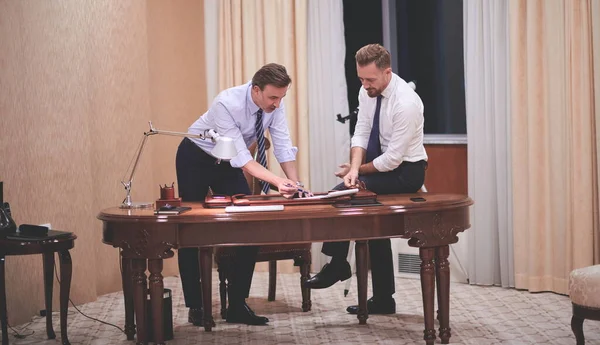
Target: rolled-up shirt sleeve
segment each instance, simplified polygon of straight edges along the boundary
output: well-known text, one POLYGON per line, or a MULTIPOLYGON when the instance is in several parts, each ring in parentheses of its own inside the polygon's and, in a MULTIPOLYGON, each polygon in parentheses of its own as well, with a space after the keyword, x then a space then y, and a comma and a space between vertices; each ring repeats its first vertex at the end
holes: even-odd
POLYGON ((359 112, 357 116, 357 122, 355 127, 355 131, 351 141, 351 147, 361 147, 366 150, 367 149, 373 121, 372 116, 368 114, 368 107, 365 107, 365 103, 368 97, 365 90, 362 87, 359 92, 358 100, 359 102, 359 112))
POLYGON ((274 154, 278 162, 282 163, 296 160, 296 155, 298 150, 297 147, 293 146, 290 137, 284 106, 282 101, 279 111, 274 114, 273 120, 269 127, 269 130, 273 144, 274 150, 274 154))
POLYGON ((231 167, 240 168, 247 164, 251 160, 253 159, 248 149, 238 126, 228 110, 222 103, 219 103, 210 109, 215 112, 213 115, 215 120, 216 130, 220 135, 233 139, 238 154, 230 160, 231 167))
POLYGON ((415 133, 421 115, 419 107, 415 104, 409 103, 394 109, 393 120, 392 124, 393 130, 391 139, 385 152, 381 155, 373 160, 373 164, 376 169, 381 172, 387 172, 395 169, 403 162, 403 158, 413 137, 412 133, 415 133))

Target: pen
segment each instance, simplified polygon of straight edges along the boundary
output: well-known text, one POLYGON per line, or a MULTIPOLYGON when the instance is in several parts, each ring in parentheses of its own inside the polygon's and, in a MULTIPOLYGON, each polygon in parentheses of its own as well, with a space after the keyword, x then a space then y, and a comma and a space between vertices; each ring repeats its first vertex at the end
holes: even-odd
POLYGON ((294 186, 288 183, 288 184, 285 185, 288 187, 296 188, 299 193, 304 194, 310 194, 309 192, 297 186, 294 186))
POLYGON ((296 188, 297 190, 298 191, 302 193, 306 192, 301 188, 297 186, 295 186, 291 184, 287 183, 286 185, 287 187, 296 188))

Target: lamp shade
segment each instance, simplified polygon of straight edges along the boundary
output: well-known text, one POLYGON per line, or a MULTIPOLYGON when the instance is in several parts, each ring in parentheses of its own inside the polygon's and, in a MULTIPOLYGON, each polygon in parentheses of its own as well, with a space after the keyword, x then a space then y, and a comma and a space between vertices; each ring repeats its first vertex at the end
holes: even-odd
POLYGON ((234 142, 232 138, 220 136, 221 137, 216 138, 216 143, 214 148, 212 150, 210 154, 216 158, 224 160, 229 160, 233 158, 237 155, 237 150, 235 146, 234 142))

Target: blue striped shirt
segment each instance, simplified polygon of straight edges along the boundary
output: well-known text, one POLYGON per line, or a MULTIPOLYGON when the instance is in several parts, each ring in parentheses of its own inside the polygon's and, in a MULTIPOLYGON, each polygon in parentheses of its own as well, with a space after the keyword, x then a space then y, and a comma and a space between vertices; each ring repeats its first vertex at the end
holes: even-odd
MULTIPOLYGON (((213 129, 219 134, 233 139, 237 150, 237 156, 230 160, 231 167, 241 168, 253 159, 248 149, 251 144, 256 141, 256 132, 255 128, 256 114, 259 108, 253 101, 251 97, 252 82, 249 82, 240 86, 230 88, 219 93, 206 113, 205 113, 189 127, 188 133, 203 134, 205 130, 213 129)), ((275 157, 279 163, 296 160, 297 147, 292 146, 283 100, 282 100, 279 107, 271 113, 263 112, 263 129, 269 129, 275 157)), ((190 138, 195 144, 208 153, 214 148, 215 144, 210 140, 204 140, 196 138, 190 138)))

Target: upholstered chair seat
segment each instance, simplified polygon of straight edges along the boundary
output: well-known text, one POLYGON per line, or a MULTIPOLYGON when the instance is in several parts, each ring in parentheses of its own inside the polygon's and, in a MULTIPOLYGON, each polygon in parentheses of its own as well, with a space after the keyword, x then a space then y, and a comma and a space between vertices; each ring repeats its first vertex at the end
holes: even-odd
POLYGON ((583 323, 585 319, 596 320, 600 320, 600 265, 596 265, 573 270, 570 275, 569 282, 569 295, 572 302, 573 312, 571 326, 577 341, 577 345, 581 345, 585 344, 583 329, 583 323))

